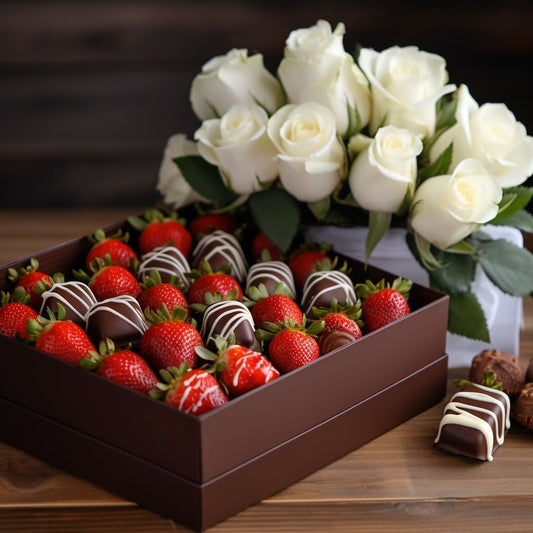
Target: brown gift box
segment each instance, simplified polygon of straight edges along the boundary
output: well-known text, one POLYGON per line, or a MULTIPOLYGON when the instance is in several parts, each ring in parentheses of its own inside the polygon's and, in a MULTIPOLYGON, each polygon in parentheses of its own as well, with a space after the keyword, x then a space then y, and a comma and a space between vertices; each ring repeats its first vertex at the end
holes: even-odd
MULTIPOLYGON (((0 436, 2 440, 196 530, 206 529, 313 472, 440 401, 446 391, 447 361, 445 350, 448 297, 416 284, 410 292, 411 314, 272 382, 203 415, 195 417, 40 352, 16 340, 0 336, 0 436)), ((90 243, 83 237, 35 255, 42 271, 53 273, 79 267, 90 243)), ((395 278, 390 274, 347 259, 353 280, 395 278)), ((28 257, 0 267, 0 288, 7 289, 7 268, 27 265, 28 257)))

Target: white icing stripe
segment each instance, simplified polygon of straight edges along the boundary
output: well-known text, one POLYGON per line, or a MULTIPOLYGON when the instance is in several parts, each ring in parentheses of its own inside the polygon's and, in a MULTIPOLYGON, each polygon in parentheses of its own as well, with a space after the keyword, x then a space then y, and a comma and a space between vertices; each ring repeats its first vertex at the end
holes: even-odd
POLYGON ((142 281, 146 281, 146 277, 152 269, 171 276, 175 275, 181 278, 187 287, 190 285, 190 280, 184 275, 191 270, 187 260, 181 251, 174 247, 168 246, 160 247, 142 256, 138 271, 138 276, 142 281))
POLYGON ((312 308, 320 297, 330 291, 335 291, 339 289, 343 291, 345 295, 347 305, 354 305, 356 301, 356 296, 352 281, 347 275, 339 271, 319 271, 309 275, 304 286, 301 302, 306 302, 309 298, 315 286, 325 280, 329 280, 329 285, 322 289, 313 297, 304 310, 305 314, 309 314, 312 308))
POLYGON ((93 315, 99 312, 107 312, 120 318, 142 334, 147 330, 147 325, 141 312, 136 299, 130 296, 119 296, 121 297, 112 298, 105 300, 92 307, 88 312, 86 316, 87 323, 93 315), (110 307, 109 308, 109 303, 116 303, 122 306, 126 306, 127 310, 133 311, 137 316, 139 320, 138 321, 134 321, 120 312, 110 307))
POLYGON ((236 301, 222 301, 209 306, 204 313, 200 334, 202 338, 207 339, 217 333, 225 337, 229 336, 240 324, 247 322, 254 328, 253 319, 250 312, 246 306, 240 302, 236 301), (207 324, 212 314, 218 313, 210 327, 207 333, 207 324), (221 322, 223 328, 218 329, 221 322))
POLYGON ((257 263, 251 266, 248 272, 247 278, 246 291, 255 284, 258 279, 265 278, 270 279, 276 282, 283 282, 294 297, 296 294, 296 290, 293 275, 287 264, 280 261, 267 261, 269 262, 257 263))
POLYGON ((97 300, 89 287, 79 282, 72 281, 55 284, 51 289, 42 293, 42 297, 43 301, 41 309, 41 314, 46 308, 46 303, 49 298, 54 298, 64 305, 66 307, 72 310, 80 319, 84 320, 88 309, 92 306, 97 303, 97 300), (81 306, 85 308, 85 312, 81 313, 74 305, 73 300, 77 301, 81 306), (64 294, 61 293, 65 293, 71 296, 71 300, 68 300, 64 294))

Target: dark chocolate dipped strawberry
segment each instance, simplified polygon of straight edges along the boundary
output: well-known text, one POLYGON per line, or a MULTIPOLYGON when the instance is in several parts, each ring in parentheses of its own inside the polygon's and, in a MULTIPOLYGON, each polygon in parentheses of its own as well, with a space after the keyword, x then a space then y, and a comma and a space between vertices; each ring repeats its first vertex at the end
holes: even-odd
POLYGON ((191 269, 187 259, 180 250, 173 246, 166 245, 157 248, 141 256, 137 271, 137 277, 141 282, 145 282, 148 275, 154 270, 158 272, 161 277, 162 282, 176 284, 183 290, 187 290, 190 284, 190 280, 186 275, 191 269))
POLYGON ((65 282, 55 283, 51 288, 42 293, 42 303, 40 311, 40 315, 44 315, 47 309, 54 313, 58 312, 58 303, 64 307, 66 313, 65 318, 83 326, 85 325, 86 315, 90 308, 96 304, 97 300, 90 287, 86 284, 80 281, 67 281, 65 282))

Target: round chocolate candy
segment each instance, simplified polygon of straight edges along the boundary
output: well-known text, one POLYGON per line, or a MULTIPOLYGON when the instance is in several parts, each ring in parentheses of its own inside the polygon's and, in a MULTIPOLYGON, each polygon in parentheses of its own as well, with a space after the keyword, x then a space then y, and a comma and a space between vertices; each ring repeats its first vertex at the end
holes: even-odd
POLYGON ((59 304, 65 309, 66 313, 64 319, 74 322, 80 325, 85 325, 87 311, 98 302, 91 289, 87 284, 80 281, 68 281, 66 282, 54 283, 50 289, 42 293, 42 303, 40 311, 40 315, 45 316, 48 308, 52 313, 57 313, 59 304))
POLYGON ((190 281, 186 275, 191 269, 187 259, 181 251, 173 246, 161 246, 141 256, 139 266, 137 272, 137 276, 140 281, 145 282, 151 271, 156 270, 160 274, 162 282, 166 283, 170 282, 172 277, 177 277, 183 284, 185 291, 190 285, 190 281))
POLYGON ((312 317, 312 308, 330 308, 333 299, 336 299, 339 306, 354 306, 357 300, 353 283, 349 277, 343 272, 334 270, 313 272, 307 278, 303 288, 301 305, 303 311, 308 317, 312 317))
POLYGON ((243 250, 238 240, 231 234, 221 230, 217 230, 212 233, 205 235, 198 243, 193 251, 191 265, 197 269, 205 258, 214 272, 228 265, 232 268, 230 274, 240 282, 245 281, 248 265, 243 250))
POLYGON ((469 378, 472 382, 480 384, 484 382, 486 373, 494 373, 495 382, 500 382, 503 390, 511 397, 516 396, 522 388, 525 382, 525 371, 521 366, 518 358, 513 354, 509 352, 492 349, 484 350, 473 358, 470 370, 469 378))
POLYGON ((212 338, 216 335, 220 335, 228 341, 232 333, 235 335, 235 343, 249 348, 255 351, 261 351, 261 344, 255 336, 254 323, 251 313, 247 307, 241 302, 234 300, 221 300, 213 303, 207 307, 203 314, 200 334, 206 346, 212 347, 213 343, 212 338))
POLYGON ((140 304, 134 297, 125 295, 112 298, 101 301, 94 305, 88 312, 86 318, 86 331, 93 342, 97 345, 101 341, 109 338, 114 341, 116 346, 121 346, 131 343, 135 343, 139 342, 147 327, 140 304))
POLYGON ((287 295, 293 299, 296 299, 296 289, 292 272, 286 263, 276 260, 254 263, 249 270, 246 279, 245 290, 247 294, 251 287, 257 287, 261 284, 264 285, 269 295, 273 295, 277 287, 281 283, 287 291, 287 295))

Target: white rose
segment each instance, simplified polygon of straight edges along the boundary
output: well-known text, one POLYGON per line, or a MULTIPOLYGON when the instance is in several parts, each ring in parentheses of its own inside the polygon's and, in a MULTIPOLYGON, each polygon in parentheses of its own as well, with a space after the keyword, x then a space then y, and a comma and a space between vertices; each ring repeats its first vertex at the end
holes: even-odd
POLYGON ((411 224, 414 230, 425 239, 439 248, 444 249, 460 241, 472 233, 479 226, 490 221, 498 213, 498 204, 502 197, 502 190, 498 183, 476 159, 466 159, 459 163, 452 175, 443 175, 430 178, 423 182, 417 190, 414 197, 412 205, 411 224))
POLYGON ((285 98, 278 80, 264 67, 262 54, 258 54, 248 57, 247 49, 233 49, 225 55, 214 57, 202 67, 202 71, 193 80, 190 93, 191 104, 194 112, 200 120, 221 117, 236 103, 258 103, 271 114, 285 102, 285 98))
POLYGON ((286 43, 284 57, 278 68, 278 75, 286 93, 290 103, 302 103, 306 101, 314 101, 332 109, 337 121, 337 131, 342 137, 347 132, 349 125, 348 105, 358 110, 361 122, 360 127, 367 126, 370 116, 370 92, 367 80, 352 58, 344 49, 342 40, 345 29, 343 24, 338 24, 333 33, 329 23, 320 19, 315 26, 296 30, 290 33, 286 43))
POLYGON ((394 46, 381 52, 366 48, 361 49, 359 57, 359 65, 370 81, 373 101, 370 129, 373 134, 382 125, 392 124, 426 136, 431 136, 435 132, 436 118, 435 104, 440 97, 455 90, 455 85, 446 85, 448 78, 445 60, 440 56, 422 51, 413 46, 403 47, 394 46))
POLYGON ((533 172, 533 137, 527 135, 525 126, 516 120, 511 111, 503 104, 486 103, 481 106, 472 98, 467 87, 463 85, 459 87, 456 115, 457 123, 442 134, 433 147, 430 155, 432 159, 436 159, 445 148, 453 141, 452 170, 463 159, 471 157, 479 160, 504 188, 518 185, 524 182, 533 172))
POLYGON ((269 139, 266 132, 268 120, 268 115, 261 107, 255 104, 236 104, 220 119, 210 119, 203 122, 201 127, 195 132, 195 138, 198 142, 198 149, 201 155, 209 162, 218 166, 226 187, 239 194, 250 194, 262 189, 262 183, 274 180, 277 176, 277 168, 276 151, 269 139))
POLYGON ((423 146, 420 137, 405 129, 401 129, 394 126, 386 126, 379 129, 375 137, 367 148, 360 153, 352 164, 349 177, 349 185, 355 199, 360 206, 367 210, 394 213, 399 210, 407 195, 412 193, 417 175, 417 156, 421 153, 423 146))
POLYGON ((334 114, 327 108, 314 102, 308 102, 300 105, 292 104, 284 106, 271 117, 268 124, 268 134, 278 151, 280 179, 285 189, 299 201, 314 202, 329 197, 344 176, 345 170, 345 149, 337 137, 334 114))
POLYGON ((172 159, 189 155, 199 155, 196 143, 187 139, 185 134, 175 134, 169 138, 165 147, 161 164, 160 166, 156 188, 163 195, 165 203, 176 209, 182 206, 198 201, 208 201, 192 189, 183 176, 179 168, 172 159))

